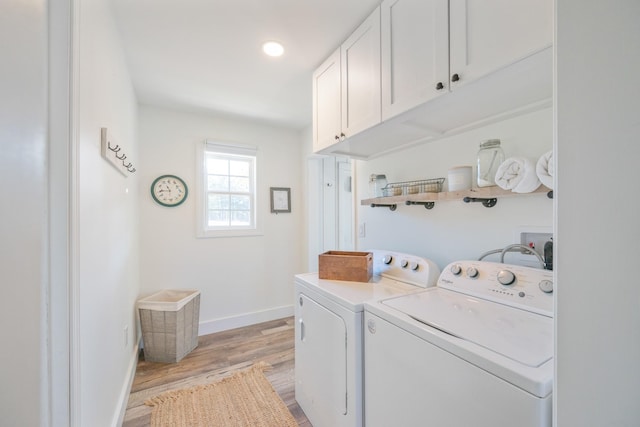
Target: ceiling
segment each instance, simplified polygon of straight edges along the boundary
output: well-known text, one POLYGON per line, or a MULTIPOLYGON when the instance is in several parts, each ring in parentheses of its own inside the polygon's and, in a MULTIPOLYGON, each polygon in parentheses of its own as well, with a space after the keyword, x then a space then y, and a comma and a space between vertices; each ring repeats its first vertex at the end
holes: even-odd
POLYGON ((136 93, 140 103, 186 110, 247 117, 301 130, 311 124, 312 108, 311 74, 376 7, 380 0, 112 0, 117 21, 136 93), (262 43, 273 39, 284 45, 285 53, 281 58, 269 58, 261 52, 262 43))

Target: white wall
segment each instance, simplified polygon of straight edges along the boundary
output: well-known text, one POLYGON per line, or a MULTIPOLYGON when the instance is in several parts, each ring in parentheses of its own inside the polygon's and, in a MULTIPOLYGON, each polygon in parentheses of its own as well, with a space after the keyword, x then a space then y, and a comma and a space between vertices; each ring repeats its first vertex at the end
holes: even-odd
POLYGON ((75 161, 73 183, 75 209, 72 215, 74 263, 73 267, 74 320, 78 331, 74 367, 76 400, 72 409, 77 423, 83 426, 99 426, 116 425, 122 412, 121 404, 127 400, 128 385, 136 362, 136 320, 134 308, 139 286, 138 233, 139 173, 125 177, 100 156, 100 128, 105 127, 117 137, 117 142, 135 165, 140 163, 136 130, 137 105, 109 0, 83 0, 80 5, 77 33, 78 50, 77 101, 77 139, 74 145, 75 161), (129 330, 125 346, 125 327, 129 330))
POLYGON ((0 158, 0 178, 4 184, 0 228, 1 244, 0 269, 2 281, 2 308, 0 312, 0 339, 2 346, 0 353, 0 424, 31 426, 47 425, 47 319, 46 304, 48 281, 47 256, 47 18, 46 0, 4 2, 0 7, 0 53, 3 64, 0 69, 0 144, 2 151, 0 158))
POLYGON ((627 427, 640 426, 640 285, 634 268, 638 263, 638 243, 640 236, 638 185, 640 181, 640 85, 637 80, 640 73, 640 2, 633 0, 610 2, 574 0, 557 0, 556 64, 557 131, 556 148, 558 164, 556 221, 557 235, 556 258, 556 340, 555 425, 559 427, 627 427))
MULTIPOLYGON (((516 238, 516 231, 521 226, 548 227, 551 231, 553 218, 553 202, 544 194, 501 198, 493 208, 486 208, 479 203, 466 204, 461 201, 438 202, 431 211, 419 206, 399 205, 396 211, 392 212, 387 208, 374 208, 358 205, 356 231, 359 224, 366 223, 366 238, 358 238, 358 249, 386 249, 421 255, 430 258, 443 268, 450 262, 462 259, 476 259, 486 251, 504 247, 512 243, 520 243, 516 238)), ((552 112, 550 107, 536 112, 435 141, 365 162, 357 161, 357 201, 368 197, 368 176, 373 173, 386 175, 389 182, 400 182, 412 180, 445 177, 450 166, 471 165, 474 171, 479 143, 492 138, 499 138, 506 157, 519 156, 531 158, 535 162, 544 153, 552 149, 552 112)), ((509 253, 504 262, 521 262, 509 253)), ((490 257, 486 260, 494 260, 498 258, 490 257)))
POLYGON ((141 239, 141 295, 148 295, 158 290, 170 288, 193 288, 201 290, 200 315, 200 334, 208 333, 290 315, 293 311, 293 274, 304 272, 306 265, 305 252, 306 242, 304 225, 304 184, 300 133, 246 120, 180 112, 142 105, 140 112, 140 165, 141 193, 140 197, 141 239), (258 218, 263 224, 263 236, 223 238, 196 238, 196 184, 196 144, 207 139, 257 146, 259 151, 258 178, 258 191, 261 196, 258 207, 258 218), (174 174, 185 180, 190 190, 189 196, 183 204, 174 208, 163 207, 155 203, 150 196, 149 188, 154 179, 161 174, 174 174), (292 212, 285 214, 270 214, 269 187, 291 187, 292 212))

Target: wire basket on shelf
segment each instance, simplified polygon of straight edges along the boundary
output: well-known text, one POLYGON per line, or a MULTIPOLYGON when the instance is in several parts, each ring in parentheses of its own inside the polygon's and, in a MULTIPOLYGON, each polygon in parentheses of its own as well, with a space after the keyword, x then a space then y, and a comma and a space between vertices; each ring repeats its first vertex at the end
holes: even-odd
POLYGON ((445 178, 435 178, 433 179, 419 180, 393 183, 389 183, 382 189, 384 197, 408 195, 422 193, 437 193, 442 191, 442 186, 444 182, 445 178))

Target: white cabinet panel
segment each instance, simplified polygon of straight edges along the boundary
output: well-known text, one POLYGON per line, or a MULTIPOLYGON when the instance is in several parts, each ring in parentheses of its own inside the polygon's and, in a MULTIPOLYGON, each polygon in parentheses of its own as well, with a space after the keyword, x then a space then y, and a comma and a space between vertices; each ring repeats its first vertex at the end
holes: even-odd
POLYGON ((382 116, 383 120, 396 115, 448 91, 449 71, 448 34, 448 0, 384 0, 381 6, 381 44, 382 116))
POLYGON ((450 59, 452 87, 472 81, 497 69, 510 64, 524 57, 551 45, 553 33, 553 0, 450 0, 450 59), (456 82, 455 74, 460 78, 456 82))
POLYGON ((334 144, 339 137, 341 132, 341 84, 340 49, 338 49, 313 73, 313 144, 314 152, 322 149, 334 144))
POLYGON ((356 30, 341 46, 342 90, 342 130, 347 138, 380 122, 381 118, 380 65, 380 11, 378 7, 356 30))

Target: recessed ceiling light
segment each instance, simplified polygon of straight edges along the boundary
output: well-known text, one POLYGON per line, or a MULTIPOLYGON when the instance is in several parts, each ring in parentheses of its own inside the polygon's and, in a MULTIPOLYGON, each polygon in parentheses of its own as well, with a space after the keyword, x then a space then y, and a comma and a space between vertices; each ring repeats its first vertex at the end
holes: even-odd
POLYGON ((271 41, 263 44, 263 49, 264 53, 270 56, 275 57, 281 56, 284 52, 284 50, 283 46, 279 43, 277 42, 271 41))

